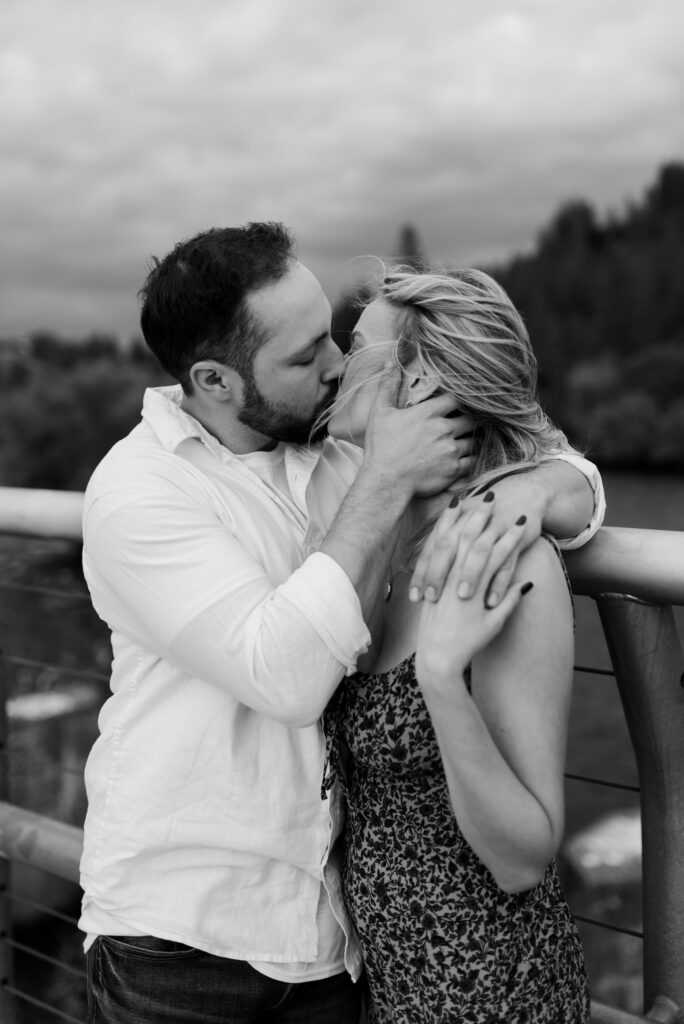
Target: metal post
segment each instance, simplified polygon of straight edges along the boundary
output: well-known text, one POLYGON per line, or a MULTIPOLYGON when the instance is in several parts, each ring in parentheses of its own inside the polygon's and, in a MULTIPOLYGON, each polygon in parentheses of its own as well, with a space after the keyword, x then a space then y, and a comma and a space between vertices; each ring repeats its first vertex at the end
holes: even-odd
POLYGON ((659 997, 666 997, 679 1008, 684 1008, 684 805, 684 689, 682 685, 683 659, 672 608, 647 604, 635 598, 617 594, 600 594, 597 602, 637 761, 641 790, 643 869, 644 982, 644 1006, 655 1008, 659 997))
MULTIPOLYGON (((5 1024, 14 1024, 15 1018, 14 998, 8 988, 13 984, 13 949, 5 940, 11 936, 11 907, 8 895, 10 883, 10 860, 0 854, 0 1020, 5 1024)), ((0 800, 7 800, 9 795, 9 758, 6 704, 6 680, 4 655, 0 650, 0 800)))

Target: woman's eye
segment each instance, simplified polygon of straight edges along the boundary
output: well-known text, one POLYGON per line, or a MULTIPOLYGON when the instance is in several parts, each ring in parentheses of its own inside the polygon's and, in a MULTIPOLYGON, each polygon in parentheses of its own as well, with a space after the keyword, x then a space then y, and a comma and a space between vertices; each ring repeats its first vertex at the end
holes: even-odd
POLYGON ((312 357, 306 360, 301 360, 298 365, 306 366, 307 365, 311 365, 314 361, 315 356, 312 356, 312 357))

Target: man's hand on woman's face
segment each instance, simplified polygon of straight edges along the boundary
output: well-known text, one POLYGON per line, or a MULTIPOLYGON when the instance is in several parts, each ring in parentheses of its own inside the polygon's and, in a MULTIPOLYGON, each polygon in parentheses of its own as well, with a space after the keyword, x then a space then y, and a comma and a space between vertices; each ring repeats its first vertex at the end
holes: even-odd
POLYGON ((444 511, 427 540, 418 558, 410 583, 410 599, 415 602, 422 600, 435 601, 439 599, 446 580, 453 567, 457 595, 466 601, 477 592, 490 560, 492 549, 496 546, 495 572, 487 582, 486 607, 495 607, 508 590, 521 552, 537 539, 541 533, 542 513, 539 497, 528 477, 507 477, 485 494, 466 498, 444 511))
POLYGON ((457 414, 455 399, 447 395, 432 396, 408 408, 397 408, 397 398, 401 381, 401 371, 393 365, 387 365, 387 374, 380 387, 366 431, 365 440, 365 462, 379 476, 397 481, 410 495, 428 496, 440 493, 471 470, 473 421, 467 416, 457 414))

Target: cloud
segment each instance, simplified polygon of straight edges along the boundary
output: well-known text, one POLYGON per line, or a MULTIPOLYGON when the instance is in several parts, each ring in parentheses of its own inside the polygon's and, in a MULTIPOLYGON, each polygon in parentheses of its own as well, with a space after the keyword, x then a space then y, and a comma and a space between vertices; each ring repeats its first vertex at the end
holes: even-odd
POLYGON ((0 207, 3 223, 0 335, 47 325, 73 332, 102 329, 129 335, 137 326, 136 295, 149 253, 163 253, 179 239, 211 225, 280 218, 299 236, 301 253, 334 297, 354 270, 349 261, 357 252, 389 253, 403 222, 415 223, 431 255, 461 262, 503 256, 529 244, 562 199, 580 194, 603 207, 615 207, 644 190, 662 161, 681 155, 681 115, 684 79, 679 50, 684 14, 679 1, 576 0, 560 5, 534 0, 465 7, 450 0, 386 0, 370 5, 360 0, 251 0, 207 0, 191 7, 176 0, 141 0, 134 4, 5 0, 0 16, 0 110, 4 143, 0 161, 0 207))

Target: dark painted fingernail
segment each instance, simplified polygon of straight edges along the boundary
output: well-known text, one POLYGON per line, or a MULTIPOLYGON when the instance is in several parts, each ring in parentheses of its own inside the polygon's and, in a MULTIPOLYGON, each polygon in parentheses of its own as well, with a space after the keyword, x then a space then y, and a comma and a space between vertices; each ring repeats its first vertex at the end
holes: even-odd
POLYGON ((483 502, 490 502, 494 500, 494 492, 490 490, 485 494, 483 498, 483 502))
POLYGON ((459 496, 456 496, 450 501, 449 506, 451 508, 455 508, 458 504, 460 499, 459 496))
POLYGON ((533 586, 533 582, 529 581, 522 585, 521 590, 521 595, 527 594, 531 590, 533 586))
POLYGON ((526 515, 521 515, 516 522, 515 526, 516 525, 520 526, 526 523, 527 519, 526 515))

